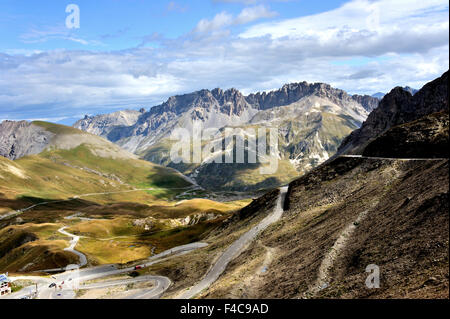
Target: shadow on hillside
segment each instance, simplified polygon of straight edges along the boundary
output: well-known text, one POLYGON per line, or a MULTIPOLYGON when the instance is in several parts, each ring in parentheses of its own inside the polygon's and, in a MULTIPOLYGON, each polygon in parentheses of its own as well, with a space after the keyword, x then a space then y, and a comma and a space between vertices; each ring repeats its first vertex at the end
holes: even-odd
POLYGON ((269 189, 277 187, 282 184, 281 180, 277 177, 269 174, 265 179, 258 181, 258 180, 261 175, 254 176, 247 175, 253 179, 248 178, 244 178, 245 174, 249 171, 257 170, 261 167, 261 163, 212 163, 201 166, 199 176, 196 180, 203 187, 210 190, 249 191, 264 189, 269 189))
POLYGON ((175 173, 169 168, 159 166, 155 166, 154 169, 155 173, 153 173, 147 176, 148 184, 151 185, 162 188, 177 188, 188 187, 192 185, 187 180, 175 173))

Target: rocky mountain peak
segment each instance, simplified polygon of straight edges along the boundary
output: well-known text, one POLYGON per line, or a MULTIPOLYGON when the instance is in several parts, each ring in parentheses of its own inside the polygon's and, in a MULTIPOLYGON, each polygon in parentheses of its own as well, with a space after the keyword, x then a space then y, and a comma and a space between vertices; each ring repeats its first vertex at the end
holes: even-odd
POLYGON ((411 86, 406 86, 402 88, 406 91, 407 91, 413 95, 418 92, 418 90, 410 87, 411 86))
POLYGON ((75 128, 97 135, 104 137, 107 137, 112 130, 117 127, 125 127, 130 126, 135 124, 140 116, 145 113, 145 109, 142 108, 140 111, 128 110, 119 111, 114 113, 91 116, 87 115, 81 120, 77 121, 74 125, 75 128))
POLYGON ((30 124, 29 122, 24 120, 20 121, 3 120, 1 124, 0 122, 0 132, 13 131, 17 130, 17 129, 29 126, 30 124))
POLYGON ((13 160, 29 154, 36 154, 42 151, 48 144, 53 134, 40 127, 36 126, 29 122, 25 121, 3 121, 0 125, 0 156, 2 156, 13 160))
POLYGON ((378 106, 379 101, 375 98, 368 96, 361 97, 357 96, 354 98, 342 90, 334 88, 330 85, 325 83, 309 83, 304 81, 302 82, 286 84, 280 89, 268 92, 252 94, 246 97, 247 102, 258 109, 264 110, 279 106, 282 106, 294 103, 307 96, 314 95, 319 97, 328 99, 339 105, 350 103, 352 100, 362 105, 369 112, 378 106))
POLYGON ((220 107, 220 111, 230 116, 233 115, 241 115, 244 111, 246 109, 250 107, 245 99, 244 95, 238 90, 233 88, 224 91, 220 89, 216 89, 211 92, 217 101, 220 107))
MULTIPOLYGON (((359 126, 366 117, 368 113, 363 105, 366 98, 359 101, 354 99, 343 90, 336 89, 325 83, 309 83, 304 81, 295 83, 288 83, 279 89, 268 92, 260 92, 246 96, 236 88, 226 89, 216 88, 210 91, 205 89, 190 93, 170 97, 163 103, 153 107, 147 112, 138 114, 138 118, 134 124, 127 126, 116 126, 111 129, 106 127, 101 118, 77 127, 95 134, 103 136, 132 152, 141 152, 169 136, 177 126, 189 129, 194 121, 201 121, 204 128, 220 128, 228 126, 246 125, 260 121, 266 122, 274 120, 280 121, 291 120, 314 107, 326 107, 331 113, 348 115, 353 119, 349 125, 353 128, 359 126), (289 110, 280 110, 279 107, 292 105, 289 110), (92 126, 96 126, 100 133, 92 126)), ((373 99, 377 104, 379 100, 373 99)))
POLYGON ((358 95, 356 94, 352 96, 353 100, 354 100, 363 106, 366 111, 371 112, 378 107, 379 103, 380 100, 376 97, 367 95, 358 95))

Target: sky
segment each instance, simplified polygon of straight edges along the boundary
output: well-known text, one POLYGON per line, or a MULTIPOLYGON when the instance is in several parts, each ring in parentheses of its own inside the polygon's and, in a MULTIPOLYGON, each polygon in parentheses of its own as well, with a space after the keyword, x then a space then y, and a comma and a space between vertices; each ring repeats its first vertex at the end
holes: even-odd
POLYGON ((150 108, 163 102, 170 96, 219 87, 223 89, 237 88, 245 94, 276 89, 286 83, 306 81, 311 82, 324 82, 353 94, 372 94, 378 92, 388 92, 395 86, 408 86, 419 89, 426 83, 438 77, 449 69, 449 8, 447 0, 314 0, 201 0, 183 1, 117 0, 38 0, 1 0, 0 6, 0 120, 44 120, 71 125, 86 114, 91 115, 126 109, 150 108), (79 26, 73 16, 76 11, 67 10, 69 5, 75 5, 79 12, 79 26))

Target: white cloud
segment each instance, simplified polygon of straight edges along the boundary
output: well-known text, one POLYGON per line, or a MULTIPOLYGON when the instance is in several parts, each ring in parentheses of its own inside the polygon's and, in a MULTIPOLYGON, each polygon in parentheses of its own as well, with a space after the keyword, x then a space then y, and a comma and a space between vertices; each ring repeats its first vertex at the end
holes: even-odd
POLYGON ((57 26, 55 27, 48 27, 40 30, 36 29, 32 29, 28 32, 20 36, 22 42, 29 44, 38 43, 43 43, 55 39, 67 40, 85 45, 98 45, 102 44, 98 41, 93 40, 91 41, 83 39, 74 35, 74 33, 63 26, 57 26))
POLYGON ((257 6, 244 8, 237 17, 234 17, 230 14, 224 11, 218 14, 211 20, 206 19, 202 19, 197 25, 194 31, 195 32, 203 33, 215 31, 229 26, 234 25, 246 24, 260 19, 273 17, 277 15, 277 13, 269 10, 266 6, 262 5, 257 6))
POLYGON ((324 41, 337 36, 343 36, 362 31, 383 33, 408 30, 418 32, 423 32, 430 27, 442 29, 448 26, 448 2, 444 0, 431 0, 427 1, 419 0, 382 0, 378 1, 360 0, 355 0, 345 4, 337 9, 309 16, 283 20, 276 22, 263 23, 252 26, 240 35, 245 38, 267 36, 274 38, 288 37, 295 38, 315 37, 324 41))
POLYGON ((205 19, 203 19, 198 23, 196 28, 195 31, 200 33, 212 31, 231 25, 233 21, 233 19, 232 15, 226 12, 222 12, 218 14, 211 20, 205 19))
POLYGON ((237 18, 225 13, 201 24, 205 33, 198 37, 190 33, 178 39, 153 38, 159 43, 157 48, 137 48, 128 50, 107 52, 73 51, 55 51, 35 53, 9 50, 7 55, 0 53, 0 118, 35 118, 46 117, 50 114, 55 117, 73 117, 77 114, 103 112, 125 108, 156 105, 172 95, 194 91, 199 89, 220 87, 224 88, 235 87, 246 93, 277 88, 285 83, 302 81, 325 82, 353 93, 373 93, 379 91, 385 92, 398 85, 419 88, 427 82, 441 75, 449 68, 448 8, 439 1, 432 0, 411 2, 401 10, 403 0, 391 5, 383 0, 371 4, 385 6, 386 16, 380 14, 379 25, 372 30, 365 25, 368 14, 361 14, 365 1, 353 1, 338 9, 318 15, 263 24, 250 28, 239 37, 227 32, 207 32, 213 29, 217 31, 234 24, 237 18), (299 29, 286 32, 295 27, 299 29))
POLYGON ((183 6, 174 1, 170 1, 167 7, 167 10, 169 11, 182 12, 180 13, 186 12, 188 8, 185 6, 183 6))
POLYGON ((244 8, 235 20, 236 25, 237 24, 244 24, 249 23, 262 18, 269 18, 273 17, 277 15, 277 13, 273 11, 271 11, 266 7, 262 5, 261 5, 253 7, 245 8, 244 8))

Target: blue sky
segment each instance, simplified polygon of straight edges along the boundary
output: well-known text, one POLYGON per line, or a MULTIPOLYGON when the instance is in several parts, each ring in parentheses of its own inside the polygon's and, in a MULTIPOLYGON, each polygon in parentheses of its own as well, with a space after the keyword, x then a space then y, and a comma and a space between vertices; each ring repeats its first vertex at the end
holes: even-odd
POLYGON ((129 108, 150 107, 160 103, 172 95, 191 92, 202 88, 235 87, 246 93, 279 88, 285 83, 302 81, 325 82, 353 93, 366 93, 385 92, 398 85, 407 85, 418 88, 448 70, 448 2, 441 0, 355 0, 349 1, 265 0, 206 0, 200 1, 88 0, 57 1, 1 0, 0 8, 0 119, 42 119, 69 124, 85 114, 95 114, 129 108), (68 29, 65 24, 67 4, 77 4, 80 9, 80 29, 68 29))
MULTIPOLYGON (((44 0, 37 1, 21 0, 3 0, 0 4, 0 35, 3 40, 0 47, 3 52, 14 52, 14 50, 38 51, 59 49, 76 50, 121 50, 139 46, 145 38, 154 33, 173 39, 182 36, 194 28, 200 20, 224 11, 237 16, 248 2, 250 8, 261 4, 269 9, 268 1, 210 1, 206 0, 188 1, 111 0, 95 0, 64 1, 44 0), (72 3, 76 4, 80 7, 81 19, 81 28, 70 32, 65 28, 66 6, 72 3), (52 34, 58 31, 66 32, 76 39, 81 39, 90 43, 86 44, 61 38, 52 38, 52 34), (40 31, 42 36, 38 38, 35 31, 40 31), (48 38, 44 36, 46 31, 48 38)), ((275 13, 274 18, 283 19, 313 14, 339 7, 344 1, 309 1, 293 0, 270 2, 270 9, 275 13)), ((241 28, 234 28, 235 32, 239 32, 241 28)))

